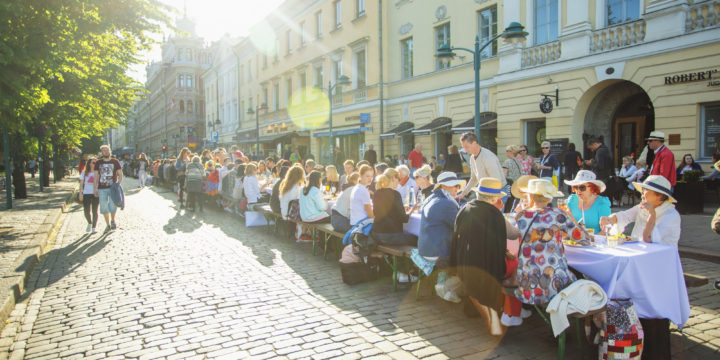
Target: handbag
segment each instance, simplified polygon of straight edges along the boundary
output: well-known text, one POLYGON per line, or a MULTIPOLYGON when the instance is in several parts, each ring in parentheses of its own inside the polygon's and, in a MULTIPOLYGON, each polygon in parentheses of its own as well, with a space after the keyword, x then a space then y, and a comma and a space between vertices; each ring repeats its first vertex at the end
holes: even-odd
POLYGON ((288 205, 288 209, 287 216, 288 220, 296 222, 300 222, 301 220, 299 206, 299 200, 291 200, 288 205))
POLYGON ((600 359, 640 359, 642 355, 644 336, 643 328, 631 299, 610 299, 607 303, 607 310, 594 316, 593 320, 600 330, 595 337, 595 343, 599 344, 598 349, 600 359))

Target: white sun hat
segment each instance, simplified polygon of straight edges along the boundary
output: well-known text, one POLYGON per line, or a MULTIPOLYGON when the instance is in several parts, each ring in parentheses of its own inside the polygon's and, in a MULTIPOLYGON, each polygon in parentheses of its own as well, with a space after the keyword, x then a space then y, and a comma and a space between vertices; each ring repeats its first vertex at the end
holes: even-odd
POLYGON ((570 186, 578 186, 587 183, 591 183, 599 187, 601 193, 605 191, 606 185, 601 181, 596 179, 596 175, 592 171, 586 170, 580 170, 578 172, 573 180, 565 180, 564 183, 570 186))

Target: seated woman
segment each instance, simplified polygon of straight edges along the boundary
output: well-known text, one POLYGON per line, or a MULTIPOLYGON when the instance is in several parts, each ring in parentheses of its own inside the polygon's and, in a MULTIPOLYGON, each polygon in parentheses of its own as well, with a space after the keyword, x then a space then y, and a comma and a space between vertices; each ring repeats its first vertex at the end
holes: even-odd
POLYGON ((418 198, 422 194, 422 198, 426 199, 430 197, 433 193, 435 189, 432 185, 433 185, 432 171, 433 171, 429 165, 425 165, 418 169, 414 173, 415 181, 419 189, 419 194, 417 194, 418 198))
POLYGON ((244 194, 248 202, 247 209, 252 211, 256 207, 264 204, 263 199, 258 181, 256 175, 257 167, 254 163, 246 164, 245 171, 245 177, 243 180, 243 186, 244 194))
POLYGON ((593 172, 586 170, 579 170, 574 180, 564 180, 565 184, 572 186, 574 194, 570 195, 568 199, 568 207, 570 211, 570 215, 579 223, 583 223, 586 229, 593 229, 596 234, 601 233, 600 218, 604 216, 608 216, 611 212, 609 198, 598 195, 605 190, 605 185, 602 181, 598 180, 593 172))
MULTIPOLYGON (((278 181, 273 185, 270 201, 270 205, 273 212, 278 213, 282 213, 281 209, 280 198, 280 186, 283 181, 278 181)), ((290 167, 286 166, 282 166, 279 170, 279 175, 278 173, 280 179, 284 179, 290 167)))
POLYGON ((336 167, 333 165, 329 165, 325 167, 325 176, 322 185, 330 188, 330 190, 334 195, 340 192, 339 179, 340 177, 336 167))
MULTIPOLYGON (((455 199, 462 181, 458 179, 456 173, 452 172, 443 172, 438 177, 438 182, 434 187, 434 192, 422 203, 421 214, 420 231, 418 241, 418 251, 420 255, 433 262, 444 261, 449 260, 453 233, 455 223, 455 219, 459 210, 459 205, 455 199)), ((416 170, 416 174, 422 169, 416 170)))
MULTIPOLYGON (((640 240, 649 243, 659 243, 677 247, 681 232, 681 217, 673 205, 676 201, 671 195, 670 189, 671 185, 667 179, 660 175, 651 175, 642 183, 633 183, 636 190, 642 193, 642 203, 632 208, 601 219, 601 225, 614 225, 611 233, 618 233, 624 230, 627 225, 634 222, 631 238, 640 240)), ((654 359, 670 359, 670 348, 669 319, 646 319, 640 318, 645 335, 645 345, 643 351, 643 358, 654 359)), ((661 284, 647 284, 647 286, 661 286, 661 284)))
POLYGON ((377 177, 375 194, 373 198, 373 209, 375 216, 373 227, 370 235, 380 244, 395 245, 417 245, 417 236, 403 232, 403 224, 408 222, 410 216, 416 207, 411 208, 409 213, 406 213, 400 194, 400 193, 393 189, 396 188, 400 179, 398 173, 395 169, 389 168, 381 175, 377 177))
POLYGON ((681 229, 681 218, 673 204, 677 201, 671 196, 669 180, 660 175, 651 175, 642 183, 633 183, 636 190, 642 193, 642 202, 634 207, 600 219, 600 226, 616 224, 617 228, 612 231, 618 233, 622 232, 627 225, 634 222, 635 223, 630 237, 634 239, 650 242, 672 245, 678 247, 681 229))
POLYGON ((675 173, 679 176, 678 177, 683 174, 684 174, 685 171, 692 170, 698 170, 702 172, 702 169, 699 164, 696 163, 693 158, 691 154, 686 154, 683 156, 683 160, 677 168, 675 173))
POLYGON ((407 165, 398 165, 395 169, 399 174, 399 181, 397 185, 394 189, 399 193, 403 201, 407 199, 411 189, 413 193, 417 195, 418 191, 418 187, 416 183, 410 176, 410 171, 407 165))
POLYGON ((368 187, 373 182, 374 170, 371 166, 363 164, 359 168, 359 183, 352 188, 351 196, 350 215, 350 222, 351 226, 355 225, 359 222, 367 218, 374 218, 372 199, 368 187))
POLYGON ((299 200, 300 215, 303 222, 321 223, 330 222, 330 216, 327 211, 328 207, 327 202, 323 199, 323 195, 319 188, 321 187, 321 180, 322 176, 320 172, 313 170, 308 177, 308 182, 301 194, 299 200))
POLYGON ((359 173, 353 172, 346 177, 348 184, 352 186, 347 188, 341 192, 341 194, 332 208, 331 217, 331 223, 335 231, 346 233, 351 228, 350 219, 350 211, 352 187, 357 184, 359 177, 359 173))
POLYGON ((632 175, 625 180, 628 182, 627 189, 634 190, 633 182, 643 182, 647 170, 646 167, 646 161, 643 159, 638 159, 635 165, 636 171, 632 175))
POLYGON ((300 193, 305 177, 305 173, 303 167, 300 165, 294 165, 289 169, 287 174, 281 182, 279 189, 280 206, 283 219, 288 220, 289 203, 293 200, 299 200, 300 193))
POLYGON ((461 208, 455 222, 455 230, 452 239, 450 265, 457 269, 457 274, 462 280, 465 287, 465 291, 474 307, 481 313, 488 323, 491 334, 496 335, 501 335, 502 331, 497 323, 498 315, 503 307, 505 297, 501 283, 505 276, 507 270, 505 260, 507 233, 503 213, 494 205, 507 194, 502 191, 502 184, 499 179, 487 178, 481 178, 479 182, 478 190, 472 189, 477 193, 477 198, 470 201, 461 208))
POLYGON ((354 172, 356 172, 355 168, 355 164, 353 160, 344 160, 343 166, 344 170, 344 174, 339 178, 338 192, 344 191, 346 189, 348 182, 347 180, 348 176, 354 172))
POLYGON ((550 299, 576 279, 573 273, 569 271, 562 240, 569 239, 585 243, 589 243, 586 233, 577 228, 572 220, 561 210, 548 206, 554 197, 563 197, 562 193, 558 191, 552 183, 544 179, 530 180, 527 188, 522 188, 523 192, 529 194, 530 207, 519 214, 517 218, 518 229, 522 235, 518 257, 519 263, 517 274, 519 285, 515 292, 515 297, 525 304, 537 305, 549 303, 550 299))

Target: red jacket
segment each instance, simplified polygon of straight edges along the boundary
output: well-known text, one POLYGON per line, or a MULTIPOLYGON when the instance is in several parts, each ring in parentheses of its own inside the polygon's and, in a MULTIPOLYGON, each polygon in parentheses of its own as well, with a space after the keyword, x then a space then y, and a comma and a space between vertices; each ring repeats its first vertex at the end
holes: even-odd
POLYGON ((651 175, 661 175, 668 179, 672 186, 676 186, 676 176, 674 155, 667 147, 663 145, 659 152, 656 152, 652 167, 651 175))
POLYGON ((422 153, 415 151, 417 150, 413 150, 409 153, 408 158, 409 162, 410 160, 411 168, 418 168, 422 167, 422 153))

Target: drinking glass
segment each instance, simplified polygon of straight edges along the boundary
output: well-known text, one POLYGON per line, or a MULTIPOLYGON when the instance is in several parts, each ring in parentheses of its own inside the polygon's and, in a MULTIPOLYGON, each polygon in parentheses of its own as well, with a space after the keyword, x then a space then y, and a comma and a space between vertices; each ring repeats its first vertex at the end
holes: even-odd
POLYGON ((564 198, 559 198, 557 201, 557 205, 560 210, 567 211, 569 210, 568 205, 568 199, 564 198))
POLYGON ((331 190, 330 188, 332 194, 335 194, 336 190, 336 187, 335 186, 331 186, 331 190))

